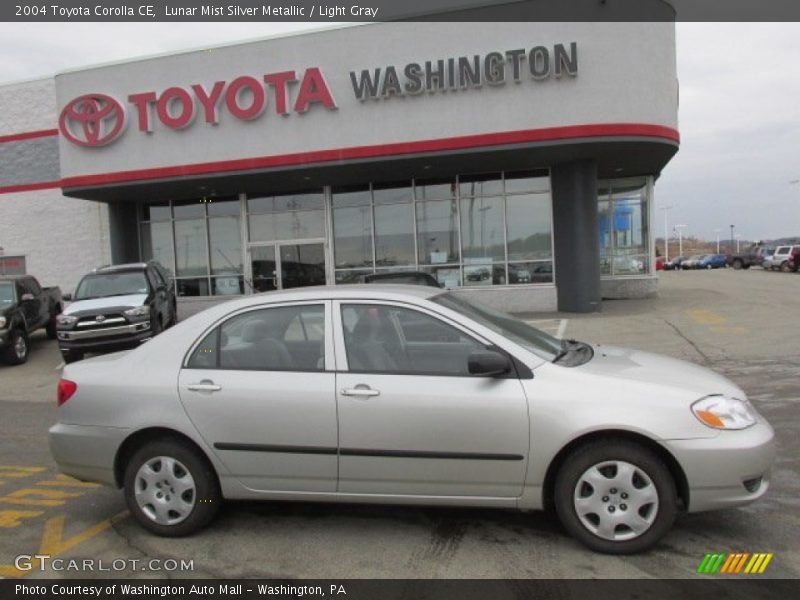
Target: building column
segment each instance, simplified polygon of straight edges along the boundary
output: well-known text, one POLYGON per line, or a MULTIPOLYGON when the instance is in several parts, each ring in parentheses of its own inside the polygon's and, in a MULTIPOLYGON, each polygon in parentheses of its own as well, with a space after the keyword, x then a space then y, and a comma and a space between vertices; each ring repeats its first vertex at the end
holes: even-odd
POLYGON ((559 311, 580 313, 595 312, 601 310, 599 225, 597 187, 597 166, 594 161, 586 160, 562 164, 553 166, 551 173, 552 190, 554 250, 558 305, 559 311))
POLYGON ((108 204, 108 215, 112 264, 121 264, 140 261, 138 235, 139 224, 138 223, 136 205, 132 203, 113 202, 108 204))

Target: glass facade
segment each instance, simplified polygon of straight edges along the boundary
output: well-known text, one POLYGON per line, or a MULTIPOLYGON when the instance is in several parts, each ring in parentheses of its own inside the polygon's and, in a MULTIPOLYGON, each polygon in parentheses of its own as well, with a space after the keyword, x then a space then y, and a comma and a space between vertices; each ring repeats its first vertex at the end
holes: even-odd
POLYGON ((598 197, 601 276, 613 276, 642 275, 650 272, 651 257, 648 208, 650 204, 648 179, 644 177, 614 180, 604 180, 599 182, 598 197))
MULTIPOLYGON (((550 174, 545 170, 525 172, 500 172, 439 179, 421 179, 309 190, 300 193, 247 196, 141 204, 139 212, 141 256, 143 260, 156 259, 172 273, 180 296, 232 295, 313 284, 358 282, 368 273, 416 270, 430 273, 446 288, 554 284, 550 174)), ((651 268, 649 220, 651 177, 599 181, 598 194, 601 276, 613 277, 648 274, 651 268)))
POLYGON ((417 180, 387 184, 332 189, 335 283, 358 282, 365 273, 399 271, 412 269, 428 272, 447 288, 542 283, 553 283, 551 203, 549 177, 546 171, 520 173, 496 173, 456 177, 444 180, 417 180))
POLYGON ((218 198, 189 201, 169 202, 142 205, 140 213, 140 233, 141 255, 143 260, 157 260, 175 277, 178 296, 238 295, 244 293, 244 270, 240 219, 241 209, 239 198, 218 198))

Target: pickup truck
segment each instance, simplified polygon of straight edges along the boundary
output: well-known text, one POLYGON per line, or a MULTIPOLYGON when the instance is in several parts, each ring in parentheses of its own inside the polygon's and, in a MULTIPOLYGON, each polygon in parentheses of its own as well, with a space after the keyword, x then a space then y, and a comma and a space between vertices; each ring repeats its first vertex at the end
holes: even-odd
POLYGON ((27 275, 0 276, 0 356, 9 364, 21 364, 26 362, 28 355, 30 334, 41 328, 45 328, 49 339, 55 339, 57 334, 56 327, 56 317, 61 313, 62 307, 61 290, 57 287, 42 287, 34 277, 27 275))
POLYGON ((727 264, 737 270, 742 269, 748 269, 752 266, 762 266, 765 258, 774 252, 774 248, 769 247, 758 244, 752 244, 744 253, 733 255, 727 255, 727 264))

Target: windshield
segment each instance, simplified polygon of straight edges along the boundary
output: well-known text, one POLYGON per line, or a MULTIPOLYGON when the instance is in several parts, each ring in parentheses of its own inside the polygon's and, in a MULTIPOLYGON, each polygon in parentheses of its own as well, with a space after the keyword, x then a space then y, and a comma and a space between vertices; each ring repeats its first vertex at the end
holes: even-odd
POLYGON ((535 354, 551 361, 563 352, 562 341, 507 314, 479 304, 466 300, 451 293, 446 293, 430 298, 433 302, 460 313, 529 350, 535 354))
POLYGON ((84 277, 81 281, 74 296, 74 300, 82 300, 114 296, 140 294, 147 294, 149 290, 147 280, 143 271, 126 271, 119 272, 91 274, 84 277))
POLYGON ((6 305, 13 304, 15 300, 14 295, 14 287, 13 283, 4 282, 0 282, 0 306, 6 305))

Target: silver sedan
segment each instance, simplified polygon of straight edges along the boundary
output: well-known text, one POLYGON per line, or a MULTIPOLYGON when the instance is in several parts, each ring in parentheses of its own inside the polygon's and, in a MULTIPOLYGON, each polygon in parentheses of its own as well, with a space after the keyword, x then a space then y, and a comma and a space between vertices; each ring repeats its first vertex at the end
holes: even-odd
POLYGON ((499 312, 468 302, 452 292, 420 286, 353 285, 274 292, 251 296, 215 306, 166 331, 136 350, 98 357, 66 366, 58 387, 59 421, 50 431, 51 451, 62 472, 77 478, 122 487, 130 511, 144 528, 163 536, 187 535, 210 523, 224 498, 498 507, 526 510, 553 507, 567 530, 590 548, 605 553, 632 553, 650 548, 667 532, 679 511, 695 512, 744 505, 765 495, 774 458, 773 430, 732 381, 702 367, 649 353, 555 338, 499 312))

